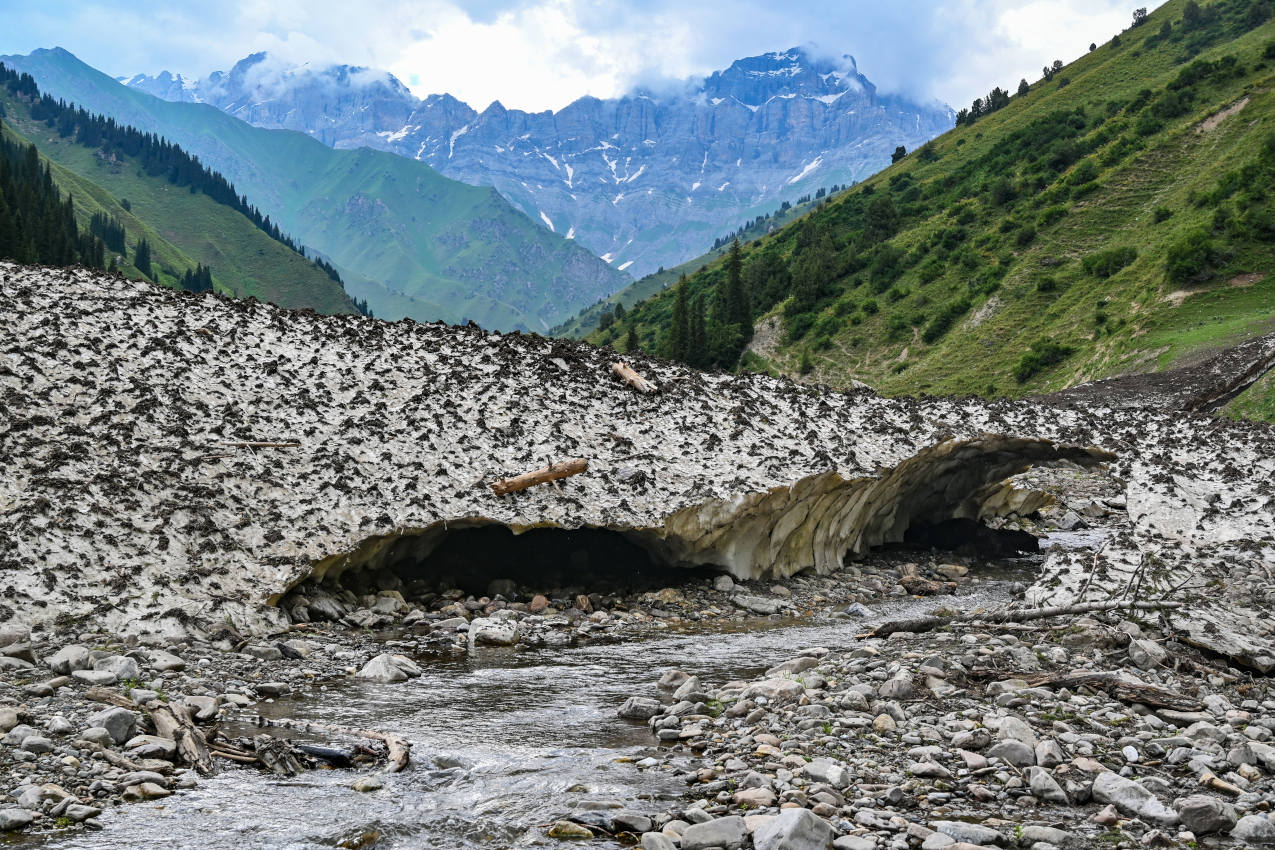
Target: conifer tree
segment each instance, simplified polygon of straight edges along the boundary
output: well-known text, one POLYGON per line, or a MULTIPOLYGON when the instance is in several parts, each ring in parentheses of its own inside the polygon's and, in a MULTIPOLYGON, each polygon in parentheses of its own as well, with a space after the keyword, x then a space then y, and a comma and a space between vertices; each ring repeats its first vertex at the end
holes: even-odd
POLYGON ((687 353, 683 361, 698 368, 704 368, 710 365, 710 356, 708 334, 706 324, 706 306, 703 294, 697 296, 692 300, 689 325, 687 353))
POLYGON ((635 327, 630 324, 626 337, 625 349, 629 353, 636 353, 639 349, 639 342, 635 327))
POLYGON ((690 309, 687 288, 687 279, 683 273, 677 284, 676 288, 672 319, 667 353, 670 359, 685 361, 687 355, 690 338, 690 309))
POLYGON ((143 237, 139 241, 134 251, 134 265, 143 275, 153 280, 153 271, 151 261, 151 248, 147 239, 143 237))
POLYGON ((742 254, 739 240, 734 240, 727 258, 726 269, 727 275, 723 316, 725 323, 739 326, 744 336, 751 337, 752 333, 751 307, 748 295, 743 285, 742 272, 742 254))

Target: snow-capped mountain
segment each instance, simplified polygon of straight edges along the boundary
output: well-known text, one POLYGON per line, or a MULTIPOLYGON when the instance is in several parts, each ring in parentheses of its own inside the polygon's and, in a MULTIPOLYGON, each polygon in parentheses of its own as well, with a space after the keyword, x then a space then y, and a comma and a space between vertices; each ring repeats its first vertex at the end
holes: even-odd
POLYGON ((557 112, 530 113, 493 103, 481 113, 446 93, 419 99, 389 73, 351 66, 283 67, 264 54, 252 54, 231 69, 194 82, 173 73, 122 79, 128 85, 167 99, 206 102, 258 126, 303 131, 337 148, 373 147, 426 162, 447 176, 472 184, 491 185, 543 226, 577 240, 617 268, 638 276, 702 253, 715 239, 754 217, 817 188, 853 182, 884 167, 898 144, 913 149, 953 125, 950 108, 879 94, 849 56, 828 60, 798 48, 735 61, 729 68, 686 83, 674 92, 637 91, 616 99, 581 98, 557 112))

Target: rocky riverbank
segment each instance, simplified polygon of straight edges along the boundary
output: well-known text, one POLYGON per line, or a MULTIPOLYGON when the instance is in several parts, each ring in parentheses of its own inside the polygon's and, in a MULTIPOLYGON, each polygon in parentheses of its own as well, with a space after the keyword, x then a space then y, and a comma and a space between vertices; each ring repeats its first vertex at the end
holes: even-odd
MULTIPOLYGON (((673 670, 619 708, 620 716, 647 722, 658 745, 635 768, 682 774, 690 787, 687 804, 656 818, 641 840, 644 850, 754 847, 758 850, 926 850, 1004 847, 1242 847, 1275 845, 1275 684, 1202 655, 1175 640, 1155 616, 1130 619, 1114 614, 1061 618, 1030 625, 986 627, 868 639, 848 654, 811 646, 752 681, 708 682, 673 670), (1076 678, 1079 670, 1110 676, 1076 678)), ((606 819, 585 818, 584 826, 604 832, 606 819)))

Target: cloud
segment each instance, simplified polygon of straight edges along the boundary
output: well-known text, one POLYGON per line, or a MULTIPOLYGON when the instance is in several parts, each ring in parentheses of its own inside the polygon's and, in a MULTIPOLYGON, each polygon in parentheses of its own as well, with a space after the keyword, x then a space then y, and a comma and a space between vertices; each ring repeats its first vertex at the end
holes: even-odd
POLYGON ((561 107, 580 95, 613 96, 639 86, 663 92, 679 81, 724 67, 737 58, 808 43, 829 56, 854 55, 860 71, 882 90, 963 105, 996 85, 1012 88, 1020 77, 1037 78, 1041 67, 1056 58, 1068 61, 1127 26, 1131 8, 1124 0, 937 0, 825 0, 778 4, 768 0, 381 0, 373 12, 353 11, 347 0, 230 0, 212 5, 136 0, 127 7, 104 0, 50 0, 6 10, 0 52, 22 52, 60 44, 111 75, 169 70, 197 76, 228 67, 250 52, 268 51, 283 64, 354 64, 386 69, 408 83, 418 96, 447 91, 480 109, 497 98, 507 106, 535 110, 561 107))

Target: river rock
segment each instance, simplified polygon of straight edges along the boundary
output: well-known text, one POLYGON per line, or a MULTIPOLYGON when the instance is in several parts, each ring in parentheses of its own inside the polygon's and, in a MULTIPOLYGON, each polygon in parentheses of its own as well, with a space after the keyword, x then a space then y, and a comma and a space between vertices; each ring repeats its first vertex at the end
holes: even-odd
POLYGON ((642 834, 650 831, 654 824, 650 817, 636 812, 622 811, 612 815, 613 832, 628 832, 634 834, 642 834))
POLYGON ((83 670, 91 668, 92 664, 88 648, 80 645, 73 644, 64 647, 53 655, 45 659, 45 663, 53 672, 65 675, 77 670, 83 670))
POLYGON ((739 816, 727 816, 690 825, 683 832, 681 838, 681 850, 709 850, 709 848, 742 848, 750 837, 743 818, 739 816))
POLYGON ((124 799, 131 801, 139 801, 151 799, 157 799, 170 796, 172 792, 155 782, 142 782, 127 786, 123 793, 124 799))
POLYGON ((469 623, 468 639, 470 646, 481 645, 511 646, 517 642, 520 636, 520 627, 517 621, 507 619, 489 618, 476 618, 469 623))
POLYGON ((394 655, 389 653, 382 653, 369 660, 355 675, 356 677, 380 683, 394 683, 406 681, 409 677, 407 672, 397 662, 394 655))
POLYGON ((82 822, 100 815, 102 810, 98 807, 77 803, 73 803, 64 810, 63 815, 73 822, 82 822))
POLYGON ((1006 837, 997 830, 978 824, 959 821, 935 821, 930 824, 931 828, 938 832, 948 836, 958 842, 964 842, 976 845, 1002 845, 1006 843, 1006 837))
POLYGON ((35 817, 33 813, 21 808, 11 807, 9 808, 0 808, 0 832, 11 832, 24 829, 34 821, 35 817))
POLYGON ((86 669, 82 670, 75 670, 70 673, 72 677, 89 685, 97 687, 104 687, 117 683, 119 678, 113 673, 106 670, 97 670, 86 669))
POLYGON ((681 701, 687 699, 692 695, 701 692, 703 689, 699 677, 691 675, 675 689, 672 696, 675 701, 681 701))
POLYGON ((1009 764, 1019 767, 1026 767, 1035 764, 1035 756, 1033 748, 1024 742, 1016 740, 1005 740, 997 743, 987 751, 987 757, 999 758, 1009 764))
POLYGON ((1167 651, 1156 642, 1145 639, 1135 639, 1130 641, 1128 651, 1131 661, 1142 670, 1150 670, 1159 666, 1168 656, 1167 651))
POLYGON ((897 700, 909 700, 914 698, 916 694, 916 689, 910 678, 897 677, 888 680, 880 685, 877 690, 879 696, 884 699, 897 700))
POLYGON ((593 834, 587 827, 565 820, 559 820, 552 825, 548 832, 548 837, 563 840, 588 840, 593 838, 593 834))
POLYGON ((1092 791, 1094 799, 1103 803, 1110 803, 1126 815, 1138 817, 1161 826, 1175 826, 1179 821, 1178 815, 1166 806, 1147 788, 1112 771, 1100 773, 1094 781, 1092 791))
POLYGON ((1230 831, 1237 823, 1238 817, 1234 807, 1217 798, 1204 794, 1196 794, 1177 799, 1174 806, 1184 826, 1195 834, 1200 835, 1230 831))
POLYGON ((742 692, 740 699, 755 699, 759 697, 764 697, 769 700, 782 703, 798 700, 805 690, 801 683, 790 679, 780 678, 767 678, 752 684, 742 692))
POLYGON ((141 674, 137 663, 132 657, 116 655, 97 660, 93 665, 93 671, 105 671, 113 674, 117 681, 138 680, 141 674))
POLYGON ((672 839, 662 833, 654 832, 647 832, 642 835, 641 846, 642 850, 677 850, 677 846, 672 839))
POLYGON ((835 833, 828 823, 808 809, 802 808, 785 809, 772 820, 759 827, 754 834, 754 850, 826 850, 834 837, 835 833))
POLYGON ((737 805, 743 805, 752 808, 766 808, 774 805, 776 797, 773 791, 768 788, 758 787, 740 790, 733 795, 733 802, 737 805))
POLYGON ((1231 837, 1237 841, 1253 845, 1275 845, 1275 822, 1266 815, 1253 814, 1240 818, 1231 833, 1231 837))
POLYGON ((850 777, 844 766, 827 759, 819 758, 807 763, 803 770, 806 775, 812 782, 823 783, 838 789, 846 787, 849 783, 850 777))
POLYGON ((634 696, 627 699, 617 711, 618 716, 625 718, 644 721, 660 713, 662 708, 659 701, 652 698, 634 696))
POLYGON ((1041 843, 1058 847, 1078 847, 1083 839, 1076 833, 1052 827, 1040 825, 1023 825, 1015 830, 1019 845, 1031 847, 1041 843))
POLYGON ((1047 802, 1063 805, 1067 805, 1070 801, 1064 790, 1046 769, 1037 766, 1027 767, 1027 774, 1029 782, 1029 788, 1034 796, 1047 802))
POLYGON ((783 662, 768 669, 764 674, 768 677, 778 676, 784 674, 796 675, 819 665, 819 658, 804 656, 783 662))
POLYGON ((115 742, 121 744, 133 737, 137 723, 137 718, 133 711, 119 707, 110 707, 89 716, 87 720, 89 727, 101 727, 107 730, 115 742))
POLYGON ((6 734, 19 724, 19 717, 17 711, 10 707, 4 706, 0 706, 0 734, 6 734))
POLYGON ((997 731, 997 737, 1002 740, 1019 741, 1033 748, 1039 743, 1038 738, 1035 732, 1027 722, 1015 716, 1006 716, 1001 719, 997 731))
POLYGON ((172 653, 162 650, 151 650, 148 656, 150 667, 159 672, 170 672, 181 671, 186 668, 186 662, 180 657, 172 653))
POLYGON ((130 757, 137 758, 156 758, 171 761, 176 755, 176 743, 171 740, 151 735, 136 735, 128 740, 124 748, 130 751, 130 757))
POLYGON ((115 743, 113 737, 109 731, 102 727, 90 727, 81 732, 78 737, 82 740, 95 744, 108 747, 115 743))
POLYGON ((763 615, 771 615, 777 613, 783 605, 779 600, 763 598, 744 594, 736 594, 730 599, 734 604, 751 612, 763 615))
POLYGON ((360 792, 369 792, 379 790, 384 788, 384 781, 378 776, 361 776, 353 782, 350 787, 354 790, 360 792))

